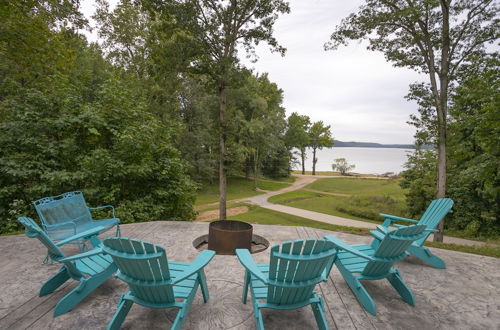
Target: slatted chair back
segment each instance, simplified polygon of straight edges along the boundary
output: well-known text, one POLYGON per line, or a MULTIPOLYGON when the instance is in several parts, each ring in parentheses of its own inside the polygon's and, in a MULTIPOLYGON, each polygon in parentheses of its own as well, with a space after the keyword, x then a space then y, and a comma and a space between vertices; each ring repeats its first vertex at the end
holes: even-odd
POLYGON ((83 223, 92 221, 92 217, 86 203, 82 192, 78 191, 71 192, 67 192, 60 195, 42 198, 33 202, 36 210, 44 226, 45 227, 64 223, 73 222, 83 223))
POLYGON ((148 303, 155 304, 163 304, 175 302, 174 294, 172 285, 170 281, 170 273, 167 260, 166 252, 163 247, 148 242, 144 242, 136 239, 122 238, 108 238, 103 241, 104 246, 103 250, 112 257, 120 272, 118 277, 129 285, 131 291, 134 296, 148 303))
POLYGON ((302 303, 310 298, 316 284, 326 279, 327 274, 325 270, 329 271, 333 263, 333 256, 336 252, 335 247, 331 242, 321 239, 316 240, 312 239, 300 240, 292 242, 286 242, 281 245, 274 245, 271 249, 271 258, 269 266, 269 282, 267 300, 268 303, 279 305, 290 305, 302 303))
MULTIPOLYGON (((59 262, 60 259, 65 258, 65 255, 61 249, 57 246, 54 243, 33 219, 26 217, 19 217, 18 220, 20 222, 24 225, 25 229, 25 233, 28 237, 32 238, 36 238, 47 248, 48 252, 48 256, 54 261, 59 262)), ((72 261, 65 261, 61 263, 63 263, 66 267, 71 277, 78 279, 83 277, 83 274, 80 272, 72 261)))
MULTIPOLYGON (((442 220, 451 210, 454 204, 453 200, 448 198, 442 198, 433 200, 425 212, 419 220, 418 224, 425 224, 428 229, 436 229, 439 224, 442 220)), ((427 239, 431 232, 427 232, 424 237, 416 241, 416 245, 422 246, 426 239, 427 239)))
POLYGON ((404 227, 391 231, 386 235, 377 248, 373 256, 374 261, 369 261, 365 268, 364 268, 361 275, 368 277, 377 277, 387 275, 393 264, 397 261, 406 257, 407 255, 406 251, 412 243, 426 235, 426 226, 417 224, 412 226, 404 227))
POLYGON ((62 250, 54 244, 54 243, 40 227, 33 219, 26 217, 19 217, 18 220, 20 222, 24 225, 25 229, 25 233, 28 237, 33 238, 37 238, 48 250, 48 254, 55 260, 66 257, 65 256, 62 250))

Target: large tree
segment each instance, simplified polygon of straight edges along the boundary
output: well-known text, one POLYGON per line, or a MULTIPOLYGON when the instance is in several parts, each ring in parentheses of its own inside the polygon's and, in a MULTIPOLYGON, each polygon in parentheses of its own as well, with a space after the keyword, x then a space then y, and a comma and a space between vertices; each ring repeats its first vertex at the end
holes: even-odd
POLYGON ((267 74, 254 76, 250 75, 246 81, 244 87, 239 89, 242 92, 239 98, 238 107, 242 114, 242 129, 238 129, 240 140, 245 145, 247 156, 247 164, 251 164, 254 177, 254 189, 257 189, 257 178, 266 156, 280 149, 283 145, 282 135, 286 124, 285 119, 285 111, 281 104, 283 99, 283 91, 277 87, 277 85, 269 81, 267 74))
POLYGON ((316 175, 316 164, 318 160, 316 154, 317 149, 321 150, 323 147, 329 148, 333 147, 334 143, 331 133, 331 126, 329 125, 325 126, 323 121, 318 121, 313 123, 309 130, 309 145, 313 151, 313 160, 312 175, 316 175))
POLYGON ((226 174, 227 106, 227 89, 230 82, 231 71, 238 65, 238 47, 243 48, 249 56, 254 56, 255 45, 265 41, 270 45, 271 50, 284 54, 285 50, 273 36, 273 27, 280 13, 288 13, 290 9, 288 3, 282 0, 232 0, 228 1, 220 0, 167 0, 157 4, 155 0, 149 1, 161 11, 166 11, 175 18, 175 23, 189 35, 199 52, 198 57, 192 64, 211 76, 216 87, 219 100, 219 188, 220 194, 219 219, 226 219, 226 174))
POLYGON ((302 170, 302 174, 305 174, 305 169, 306 149, 310 143, 310 137, 308 133, 311 125, 310 118, 305 115, 300 115, 295 112, 288 117, 287 122, 287 130, 285 136, 285 143, 290 153, 290 158, 293 158, 292 149, 297 148, 299 152, 301 159, 302 170))
MULTIPOLYGON (((350 15, 337 26, 331 37, 331 41, 324 46, 328 49, 335 49, 340 45, 346 45, 349 40, 365 39, 369 41, 369 49, 383 52, 387 60, 399 67, 406 67, 427 75, 426 88, 430 91, 432 105, 436 115, 435 130, 438 154, 436 198, 440 198, 446 195, 447 141, 447 125, 449 93, 460 67, 470 59, 471 55, 484 49, 485 44, 496 39, 499 30, 498 5, 492 0, 366 0, 365 5, 361 6, 358 12, 350 15)), ((435 240, 442 241, 442 233, 443 223, 441 223, 440 232, 435 234, 435 240)))

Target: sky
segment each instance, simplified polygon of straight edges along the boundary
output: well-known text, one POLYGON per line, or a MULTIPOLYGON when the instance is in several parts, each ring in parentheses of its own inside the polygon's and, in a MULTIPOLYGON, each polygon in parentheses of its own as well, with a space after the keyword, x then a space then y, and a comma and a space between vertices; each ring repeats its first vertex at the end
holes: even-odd
MULTIPOLYGON (((241 62, 258 73, 268 73, 270 80, 276 83, 284 92, 284 106, 288 115, 294 112, 309 116, 313 122, 320 120, 332 127, 332 135, 336 140, 402 144, 413 143, 414 128, 406 123, 410 114, 417 111, 416 103, 405 101, 404 96, 408 93, 409 83, 425 79, 415 72, 404 68, 396 68, 386 61, 382 53, 366 50, 367 43, 355 41, 335 51, 325 51, 323 46, 335 28, 343 18, 356 11, 363 1, 357 0, 290 0, 291 13, 277 18, 274 35, 280 44, 288 49, 285 56, 270 52, 266 45, 259 45, 257 49, 258 60, 255 64, 247 60, 244 53, 240 53, 241 62)), ((89 20, 95 9, 93 0, 83 0, 81 3, 83 12, 89 20)), ((91 41, 97 40, 96 32, 86 34, 91 41)), ((109 0, 112 9, 118 0, 109 0)))

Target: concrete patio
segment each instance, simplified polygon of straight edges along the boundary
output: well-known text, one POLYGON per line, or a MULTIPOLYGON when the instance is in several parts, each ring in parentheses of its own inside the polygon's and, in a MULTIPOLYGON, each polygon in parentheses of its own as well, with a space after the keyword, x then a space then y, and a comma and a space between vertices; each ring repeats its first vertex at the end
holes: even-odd
MULTIPOLYGON (((377 281, 365 282, 365 286, 377 304, 378 314, 374 317, 363 310, 335 267, 328 282, 320 285, 317 291, 325 299, 328 319, 331 328, 352 329, 500 329, 500 259, 444 250, 433 249, 447 264, 447 269, 441 270, 432 268, 411 257, 396 264, 407 284, 415 294, 416 306, 412 307, 403 302, 387 281, 377 281)), ((127 290, 127 286, 116 278, 110 278, 72 311, 57 318, 52 317, 53 308, 57 301, 73 288, 76 282, 69 281, 53 294, 38 298, 38 291, 42 283, 58 270, 58 266, 41 265, 47 251, 37 240, 21 235, 0 237, 0 248, 3 253, 0 270, 0 329, 101 329, 106 327, 116 309, 117 298, 127 290)), ((244 271, 235 256, 215 256, 206 269, 210 298, 207 304, 203 303, 199 291, 185 325, 185 329, 256 329, 251 304, 244 305, 240 302, 244 271)), ((138 238, 162 245, 167 248, 169 260, 192 261, 197 253, 191 244, 194 239, 208 232, 208 223, 158 222, 122 225, 122 236, 138 238)), ((254 225, 254 233, 265 237, 273 244, 306 237, 316 238, 328 234, 333 234, 352 244, 369 242, 371 238, 302 227, 293 227, 254 225)), ((123 325, 123 329, 139 329, 168 328, 175 317, 176 310, 153 310, 134 305, 123 325)), ((316 329, 313 313, 308 306, 299 310, 286 312, 266 310, 264 323, 267 329, 316 329)), ((269 259, 269 249, 253 256, 257 263, 266 263, 269 259)))

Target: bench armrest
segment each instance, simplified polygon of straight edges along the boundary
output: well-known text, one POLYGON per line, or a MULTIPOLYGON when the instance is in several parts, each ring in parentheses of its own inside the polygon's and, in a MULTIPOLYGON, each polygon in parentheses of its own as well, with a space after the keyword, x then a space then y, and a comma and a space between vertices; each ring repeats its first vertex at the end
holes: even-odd
POLYGON ((89 207, 89 210, 97 210, 101 209, 110 208, 112 209, 112 217, 115 218, 115 211, 114 206, 110 205, 105 205, 103 206, 93 207, 89 207))
POLYGON ((243 266, 244 268, 261 281, 266 284, 268 284, 268 280, 267 278, 257 266, 253 260, 253 259, 248 249, 236 249, 236 254, 240 262, 243 266))

